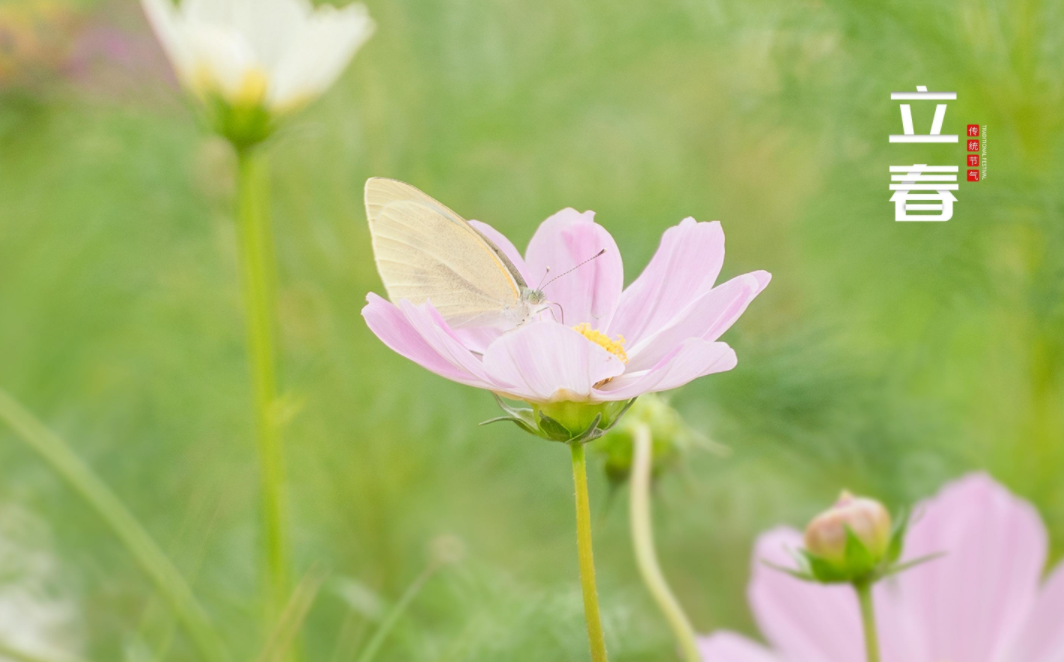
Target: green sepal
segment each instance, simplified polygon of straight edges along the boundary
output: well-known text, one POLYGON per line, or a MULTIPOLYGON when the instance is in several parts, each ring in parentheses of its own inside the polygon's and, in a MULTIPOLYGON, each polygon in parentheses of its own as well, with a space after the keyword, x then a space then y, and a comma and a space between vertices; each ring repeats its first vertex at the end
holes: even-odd
POLYGON ((500 416, 480 422, 479 425, 486 425, 497 422, 504 421, 509 421, 514 423, 523 430, 531 434, 536 434, 535 429, 527 424, 526 422, 519 418, 510 416, 500 416))
POLYGON ((275 132, 277 127, 274 115, 261 104, 249 106, 235 106, 226 101, 223 97, 215 93, 209 93, 204 100, 204 108, 207 122, 214 131, 226 138, 239 150, 248 149, 262 142, 275 132))
POLYGON ((575 437, 566 442, 570 444, 582 444, 602 436, 606 432, 599 428, 603 415, 599 413, 585 430, 575 437))
POLYGON ((901 564, 897 564, 890 567, 884 572, 878 575, 876 579, 880 579, 901 573, 942 557, 946 556, 948 552, 938 552, 923 556, 901 564))
POLYGON ((638 398, 638 396, 627 401, 619 411, 614 414, 612 419, 606 427, 601 430, 603 434, 611 430, 630 409, 634 404, 638 398))
POLYGON ((850 577, 866 575, 872 572, 876 566, 876 561, 867 547, 853 532, 850 526, 845 526, 846 535, 844 571, 850 577))
POLYGON ((945 556, 945 552, 933 553, 902 563, 898 563, 904 551, 904 541, 911 521, 910 510, 904 509, 898 513, 885 555, 877 562, 871 555, 865 544, 846 526, 846 543, 843 562, 837 563, 817 556, 804 549, 788 549, 795 562, 795 567, 789 568, 761 559, 763 565, 804 581, 825 584, 873 584, 887 577, 893 576, 945 556))
MULTIPOLYGON (((510 405, 497 394, 493 393, 494 400, 506 414, 483 422, 480 425, 502 421, 509 421, 514 423, 524 431, 547 440, 569 444, 584 444, 602 436, 628 411, 635 399, 620 403, 597 403, 586 405, 593 408, 594 416, 580 422, 581 427, 575 430, 571 429, 555 418, 544 413, 543 407, 538 405, 534 408, 523 408, 510 405)), ((580 403, 568 403, 567 405, 576 406, 580 403)))
POLYGON ((506 415, 484 421, 479 425, 485 425, 496 422, 503 421, 509 421, 513 422, 525 431, 538 436, 538 426, 533 413, 531 409, 526 409, 511 407, 496 394, 493 393, 496 402, 506 415))
POLYGON ((792 568, 788 568, 784 566, 762 559, 761 564, 773 570, 786 574, 803 581, 814 583, 819 583, 819 580, 808 571, 792 568))
POLYGON ((545 437, 552 441, 567 442, 573 437, 572 433, 560 423, 556 420, 538 411, 538 420, 539 428, 545 437))
POLYGON ((904 542, 910 521, 910 511, 906 508, 902 508, 899 512, 894 522, 888 547, 885 558, 888 564, 894 564, 900 559, 904 548, 904 542))
POLYGON ((823 558, 810 553, 805 550, 800 550, 809 569, 809 573, 817 582, 829 584, 838 583, 842 583, 850 581, 851 575, 847 573, 845 569, 823 558))

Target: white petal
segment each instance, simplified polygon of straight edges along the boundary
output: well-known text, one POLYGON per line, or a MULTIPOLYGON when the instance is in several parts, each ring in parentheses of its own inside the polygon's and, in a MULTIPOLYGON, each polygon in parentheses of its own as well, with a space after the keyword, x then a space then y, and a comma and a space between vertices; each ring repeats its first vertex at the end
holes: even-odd
POLYGON ((177 12, 173 4, 168 0, 141 0, 142 7, 155 34, 180 79, 185 80, 192 74, 188 46, 185 42, 184 20, 177 12))
POLYGON ((360 46, 373 34, 374 26, 364 5, 353 4, 339 10, 333 7, 322 7, 305 21, 298 32, 292 38, 272 69, 272 85, 267 102, 272 108, 280 110, 299 105, 319 95, 335 82, 360 46))
MULTIPOLYGON (((262 69, 253 49, 243 35, 230 28, 225 28, 209 25, 195 25, 186 27, 189 56, 191 65, 185 82, 192 85, 208 85, 214 88, 230 101, 235 101, 239 95, 249 74, 262 69)), ((195 89, 196 93, 204 90, 195 89)))

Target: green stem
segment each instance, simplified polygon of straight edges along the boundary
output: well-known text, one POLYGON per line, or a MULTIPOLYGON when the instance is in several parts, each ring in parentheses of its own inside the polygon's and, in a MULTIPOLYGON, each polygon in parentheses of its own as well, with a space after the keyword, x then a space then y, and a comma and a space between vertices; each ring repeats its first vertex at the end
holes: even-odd
POLYGON ((225 662, 229 657, 221 640, 211 626, 205 613, 196 600, 185 580, 160 548, 119 499, 107 486, 69 447, 63 440, 46 427, 4 391, 0 389, 0 419, 4 420, 26 444, 51 466, 101 517, 111 528, 149 577, 177 615, 204 659, 213 662, 225 662))
POLYGON ((643 580, 672 629, 686 662, 701 662, 701 657, 697 644, 695 631, 682 607, 671 591, 659 564, 654 545, 650 496, 652 472, 652 438, 650 428, 643 423, 635 427, 635 444, 630 489, 630 524, 637 563, 643 580))
POLYGON ((600 617, 594 567, 590 509, 587 482, 585 452, 583 444, 570 444, 572 458, 575 494, 578 554, 584 606, 592 662, 607 662, 607 656, 604 635, 600 617))
POLYGON ((853 584, 859 601, 863 627, 867 662, 880 662, 879 646, 872 593, 872 582, 858 581, 853 584))
POLYGON ((280 618, 287 604, 289 589, 289 556, 287 538, 284 457, 276 413, 277 403, 274 297, 275 286, 273 237, 267 208, 268 194, 264 161, 254 146, 238 149, 238 177, 239 199, 238 220, 242 281, 246 312, 247 343, 253 388, 262 497, 262 510, 266 552, 266 568, 268 576, 270 618, 273 622, 280 618))

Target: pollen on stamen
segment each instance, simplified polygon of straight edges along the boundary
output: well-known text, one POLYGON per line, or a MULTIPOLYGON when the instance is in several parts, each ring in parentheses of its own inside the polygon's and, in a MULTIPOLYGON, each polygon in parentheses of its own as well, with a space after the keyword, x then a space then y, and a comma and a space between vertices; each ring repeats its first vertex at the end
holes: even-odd
POLYGON ((625 340, 622 335, 618 335, 616 339, 612 339, 607 335, 597 330, 591 328, 590 324, 586 323, 582 323, 572 328, 588 339, 597 344, 616 356, 624 363, 627 364, 628 358, 624 348, 625 340))

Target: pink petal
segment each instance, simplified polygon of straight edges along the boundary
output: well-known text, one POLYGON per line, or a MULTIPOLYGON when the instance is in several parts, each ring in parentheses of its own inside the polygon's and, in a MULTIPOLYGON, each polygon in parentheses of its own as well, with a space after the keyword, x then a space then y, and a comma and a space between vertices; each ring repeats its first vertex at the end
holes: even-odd
POLYGON ((497 246, 513 263, 517 268, 519 272, 529 286, 535 286, 535 283, 529 282, 529 274, 527 266, 524 259, 519 252, 508 238, 488 224, 480 221, 472 220, 468 222, 476 229, 483 234, 497 246))
POLYGON ((1017 640, 1018 644, 1010 649, 1011 659, 1027 662, 1064 662, 1064 563, 1060 563, 1044 584, 1031 615, 1017 640))
POLYGON ((853 589, 848 586, 827 586, 805 582, 764 565, 766 560, 784 567, 795 567, 795 562, 786 550, 798 550, 802 545, 802 536, 796 531, 782 527, 763 534, 757 541, 753 562, 753 577, 749 591, 750 603, 762 632, 787 659, 797 662, 857 662, 864 659, 863 638, 857 601, 853 589))
POLYGON ((629 372, 596 390, 596 399, 608 401, 625 400, 645 393, 669 390, 683 385, 699 377, 718 372, 726 371, 735 367, 737 360, 734 352, 726 343, 706 341, 698 338, 690 338, 663 358, 649 370, 629 372))
POLYGON ((481 355, 485 352, 487 347, 499 337, 505 330, 504 328, 492 326, 484 326, 480 327, 472 327, 453 329, 454 336, 458 339, 460 343, 470 351, 481 355))
POLYGON ((644 271, 622 294, 610 331, 611 335, 622 334, 631 343, 637 343, 648 333, 652 333, 672 320, 695 299, 711 289, 721 269, 724 258, 724 235, 719 222, 698 223, 691 217, 664 232, 659 248, 644 271))
POLYGON ((1011 494, 985 474, 974 474, 950 484, 923 505, 922 517, 919 508, 906 545, 906 559, 944 551, 947 556, 901 574, 898 578, 904 609, 919 626, 921 659, 987 662, 999 660, 1010 639, 1014 637, 1036 600, 1037 587, 1046 557, 1047 537, 1035 508, 1011 494))
POLYGON ((544 287, 548 301, 560 304, 563 309, 557 313, 565 325, 572 326, 585 322, 597 329, 608 329, 623 287, 623 268, 621 256, 616 244, 608 232, 593 220, 594 212, 579 213, 572 209, 565 209, 545 220, 530 241, 526 254, 530 287, 537 287, 549 268, 548 280, 563 273, 605 249, 604 254, 544 287))
POLYGON ((499 389, 520 399, 543 402, 554 399, 581 400, 590 398, 593 384, 624 373, 624 364, 616 357, 571 328, 552 322, 531 322, 503 335, 490 346, 484 355, 484 365, 495 382, 512 384, 513 388, 499 389))
MULTIPOLYGON (((464 362, 456 361, 441 354, 434 344, 430 343, 399 308, 375 294, 371 293, 367 296, 367 305, 362 309, 362 314, 373 333, 392 350, 440 376, 464 384, 481 388, 490 388, 482 370, 470 371, 464 367, 464 362)), ((460 354, 454 347, 448 349, 460 354)))
POLYGON ((771 277, 767 272, 760 271, 740 276, 712 289, 691 302, 671 320, 653 332, 645 334, 639 342, 628 345, 629 370, 641 370, 654 364, 688 338, 701 338, 712 341, 718 339, 741 315, 750 303, 767 285, 771 277))
POLYGON ((782 662, 782 659, 769 651, 763 646, 735 633, 721 631, 700 639, 699 646, 703 662, 782 662))
POLYGON ((490 378, 480 359, 467 349, 455 332, 429 301, 419 307, 405 299, 398 302, 398 306, 411 325, 432 348, 447 361, 474 376, 481 382, 494 386, 509 385, 505 382, 500 383, 490 378))

